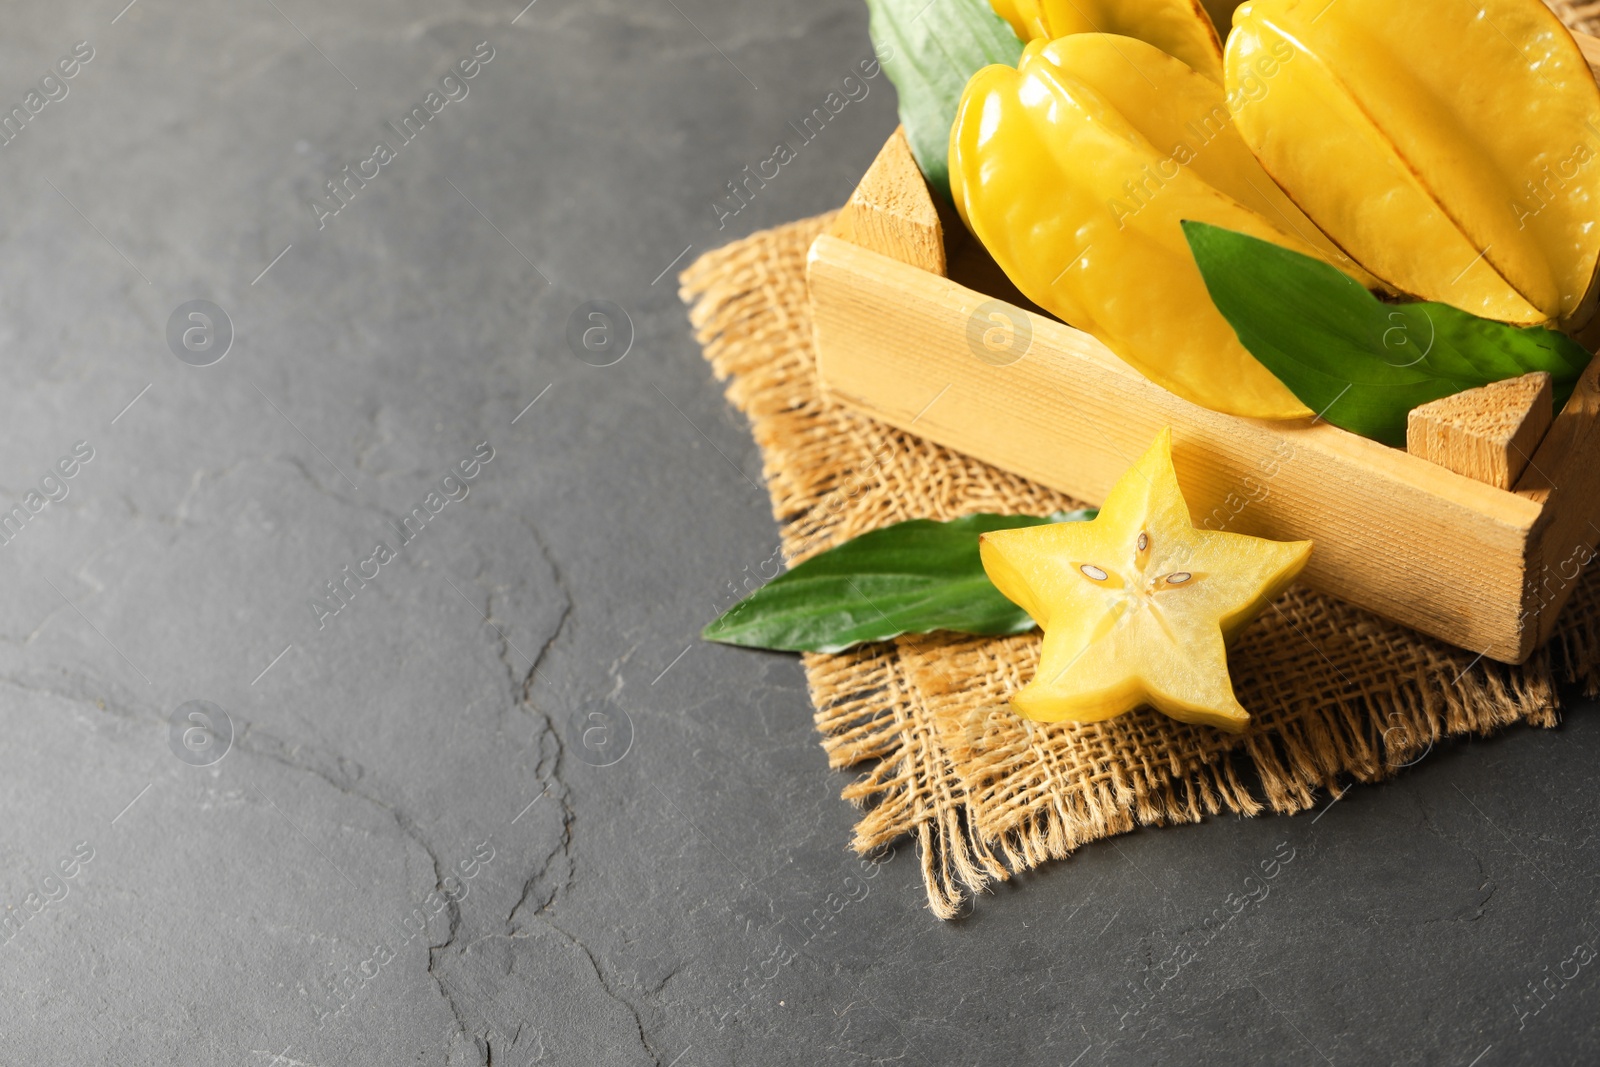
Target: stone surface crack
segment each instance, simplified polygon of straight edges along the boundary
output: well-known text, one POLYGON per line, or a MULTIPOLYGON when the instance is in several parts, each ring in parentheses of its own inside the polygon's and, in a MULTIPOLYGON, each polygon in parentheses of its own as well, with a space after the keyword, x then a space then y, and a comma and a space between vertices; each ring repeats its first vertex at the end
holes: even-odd
MULTIPOLYGON (((531 691, 543 667, 562 638, 574 613, 574 599, 548 545, 535 525, 521 517, 563 599, 557 623, 534 654, 525 674, 517 663, 518 652, 501 621, 496 618, 494 590, 481 570, 471 580, 484 590, 484 615, 499 634, 497 654, 505 670, 512 707, 523 707, 534 718, 535 778, 546 785, 550 800, 560 805, 562 814, 559 838, 524 879, 521 890, 505 921, 508 926, 514 923, 526 904, 536 901, 535 913, 546 910, 572 885, 575 870, 572 856, 574 813, 561 773, 564 748, 555 718, 534 702, 531 691), (557 864, 561 865, 557 882, 544 891, 539 891, 557 864)), ((474 1043, 485 1066, 495 1062, 491 1035, 476 1036, 450 988, 442 963, 446 952, 455 948, 460 927, 459 910, 452 903, 448 936, 441 944, 430 946, 428 972, 449 1005, 459 1032, 474 1043)), ((624 1001, 635 1021, 639 1025, 638 1015, 624 1001)))
MULTIPOLYGON (((246 723, 235 744, 242 751, 253 752, 290 768, 314 775, 341 793, 367 802, 386 812, 403 835, 423 851, 432 865, 435 890, 445 890, 445 866, 414 820, 400 808, 374 793, 355 788, 355 783, 366 773, 359 763, 335 753, 324 754, 319 749, 308 749, 314 757, 331 756, 331 768, 325 760, 300 758, 310 746, 298 745, 290 748, 277 738, 246 723)), ((462 1035, 470 1037, 470 1031, 458 1004, 442 977, 434 970, 439 953, 452 947, 461 926, 460 904, 446 893, 447 935, 442 943, 429 945, 428 974, 444 999, 462 1035)))
MULTIPOLYGON (((386 813, 404 837, 421 849, 433 868, 435 890, 444 890, 446 867, 417 824, 404 810, 377 794, 356 785, 367 773, 358 761, 305 744, 292 745, 246 721, 240 721, 234 745, 239 752, 265 758, 290 769, 315 776, 341 794, 367 803, 386 813)), ((13 674, 0 676, 0 683, 25 691, 58 698, 80 705, 87 705, 123 721, 162 723, 161 716, 146 712, 139 702, 111 693, 111 688, 93 678, 65 673, 67 684, 54 679, 37 679, 13 674)), ((447 934, 442 944, 430 945, 428 970, 463 1034, 470 1034, 459 1007, 434 966, 439 953, 452 947, 462 924, 459 903, 446 895, 447 934)))
POLYGON ((604 994, 624 1008, 633 1019, 641 1046, 656 1066, 661 1067, 662 1062, 659 1055, 650 1043, 646 1034, 641 1016, 632 1003, 611 985, 597 957, 582 940, 558 925, 547 916, 542 916, 541 920, 544 926, 562 936, 581 951, 589 963, 604 994))

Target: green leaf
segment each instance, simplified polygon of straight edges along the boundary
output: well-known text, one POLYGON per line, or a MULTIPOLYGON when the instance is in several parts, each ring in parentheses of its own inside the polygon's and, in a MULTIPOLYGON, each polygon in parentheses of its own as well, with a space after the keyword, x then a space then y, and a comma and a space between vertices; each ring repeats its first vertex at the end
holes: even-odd
POLYGON ((985 0, 867 0, 870 16, 869 29, 880 63, 899 93, 899 111, 913 154, 930 185, 948 202, 951 197, 948 170, 948 151, 950 132, 963 91, 972 74, 990 64, 1017 65, 1024 45, 1005 21, 996 15, 985 0))
POLYGON ((1542 327, 1522 328, 1484 319, 1448 305, 1431 302, 1385 304, 1345 273, 1323 262, 1266 241, 1199 222, 1184 221, 1184 231, 1214 303, 1234 329, 1242 344, 1308 407, 1332 424, 1387 444, 1404 447, 1408 411, 1422 404, 1471 388, 1541 370, 1551 374, 1559 407, 1591 358, 1588 352, 1565 335, 1542 327))
POLYGON ((987 578, 980 561, 978 535, 990 531, 1094 518, 1096 510, 1054 514, 1049 518, 979 514, 947 522, 911 520, 870 532, 805 561, 757 590, 703 630, 702 638, 731 644, 779 650, 837 652, 865 642, 890 639, 901 634, 943 630, 990 635, 1021 633, 1033 627, 1035 622, 997 591, 987 578))

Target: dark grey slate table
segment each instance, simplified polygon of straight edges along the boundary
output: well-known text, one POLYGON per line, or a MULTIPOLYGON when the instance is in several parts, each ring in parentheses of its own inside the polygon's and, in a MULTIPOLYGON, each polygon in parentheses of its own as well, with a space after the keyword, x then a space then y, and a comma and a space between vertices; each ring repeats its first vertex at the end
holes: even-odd
POLYGON ((10 118, 0 150, 0 502, 5 600, 0 638, 0 1061, 11 1064, 459 1065, 1374 1063, 1582 1063, 1596 1058, 1594 781, 1600 729, 1581 703, 1561 729, 1443 747, 1385 789, 1357 789, 1315 817, 1236 820, 1125 837, 1001 888, 955 924, 928 916, 911 849, 867 867, 845 849, 854 817, 816 744, 795 660, 702 645, 694 637, 733 581, 777 547, 755 449, 701 362, 674 291, 675 269, 731 237, 840 204, 894 122, 893 94, 881 78, 803 141, 798 127, 870 52, 857 1, 424 2, 77 0, 6 6, 0 99, 10 118), (1265 895, 1214 934, 1204 920, 1270 857, 1291 857, 1265 895), (718 201, 782 141, 796 154, 736 215, 718 201), (566 337, 575 321, 615 329, 611 356, 576 357, 566 337), (820 930, 803 919, 843 892, 850 901, 820 930))

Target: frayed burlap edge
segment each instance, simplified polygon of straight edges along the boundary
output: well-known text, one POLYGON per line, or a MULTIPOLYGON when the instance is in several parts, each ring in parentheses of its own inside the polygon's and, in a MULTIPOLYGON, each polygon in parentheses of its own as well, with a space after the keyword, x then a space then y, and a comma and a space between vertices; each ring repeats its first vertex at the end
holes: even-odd
MULTIPOLYGON (((917 842, 930 908, 940 918, 956 917, 972 894, 1093 841, 1141 827, 1190 822, 1221 813, 1299 812, 1350 782, 1380 782, 1420 759, 1442 738, 1488 733, 1515 723, 1556 724, 1556 671, 1594 692, 1600 682, 1600 598, 1589 581, 1575 593, 1556 641, 1521 669, 1493 664, 1301 587, 1294 588, 1240 640, 1231 658, 1237 691, 1255 719, 1242 738, 1178 723, 1146 710, 1098 724, 1037 724, 1016 718, 1005 701, 1034 672, 1038 638, 909 637, 832 656, 803 656, 823 748, 834 768, 867 768, 843 793, 864 810, 852 845, 863 853, 909 835, 917 842)), ((701 257, 680 278, 694 330, 731 403, 746 414, 759 447, 786 558, 792 563, 870 529, 913 517, 950 518, 978 511, 1042 514, 1075 501, 822 400, 816 381, 804 277, 805 254, 829 215, 759 233, 701 257)))

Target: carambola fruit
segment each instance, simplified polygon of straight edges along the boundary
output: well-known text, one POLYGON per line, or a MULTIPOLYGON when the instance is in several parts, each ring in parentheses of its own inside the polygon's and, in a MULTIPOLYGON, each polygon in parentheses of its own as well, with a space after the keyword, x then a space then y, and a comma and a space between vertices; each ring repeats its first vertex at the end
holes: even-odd
POLYGON ((1264 173, 1233 129, 1220 86, 1145 42, 1102 34, 1075 34, 1052 42, 1030 41, 1017 68, 994 64, 979 71, 968 84, 951 133, 950 170, 953 197, 961 217, 1019 289, 1038 305, 1097 338, 1150 379, 1194 403, 1240 416, 1283 419, 1314 414, 1248 352, 1212 302, 1179 224, 1194 219, 1255 236, 1334 263, 1369 285, 1374 281, 1339 252, 1264 173))
POLYGON ((1171 430, 1163 430, 1150 451, 1117 481, 1095 520, 984 533, 980 538, 980 555, 992 583, 1038 623, 1044 632, 1041 662, 1032 681, 1012 697, 1012 705, 1024 719, 1089 722, 1109 719, 1146 704, 1178 720, 1240 731, 1250 720, 1234 693, 1226 662, 1226 645, 1289 585, 1308 561, 1312 542, 1282 542, 1194 528, 1171 461, 1171 430))
POLYGON ((1223 77, 1221 41, 1211 18, 1198 0, 996 0, 994 7, 1023 40, 1051 40, 1071 34, 1093 32, 1112 34, 1140 39, 1172 55, 1219 84, 1223 77))
POLYGON ((1228 97, 1239 131, 1267 170, 1309 216, 1354 259, 1401 291, 1502 321, 1580 326, 1591 316, 1591 291, 1600 245, 1600 89, 1571 35, 1544 4, 1533 0, 1257 0, 1238 9, 1226 51, 1228 97))

